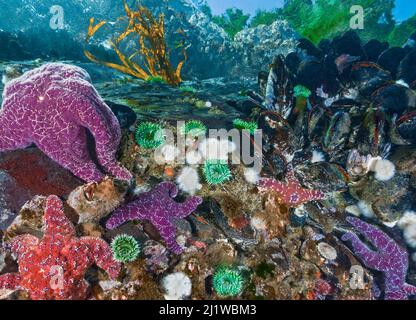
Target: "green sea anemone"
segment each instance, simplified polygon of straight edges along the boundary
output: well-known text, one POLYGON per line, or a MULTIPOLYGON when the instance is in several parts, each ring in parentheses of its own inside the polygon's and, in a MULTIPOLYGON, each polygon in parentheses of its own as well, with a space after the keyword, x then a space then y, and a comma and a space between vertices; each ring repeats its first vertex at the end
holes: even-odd
POLYGON ((248 122, 241 119, 235 119, 233 122, 234 127, 237 129, 250 131, 251 134, 254 134, 258 127, 257 123, 253 122, 248 122))
POLYGON ((163 84, 167 82, 162 78, 164 77, 158 76, 149 76, 146 80, 146 82, 154 84, 163 84))
POLYGON ((135 238, 129 235, 123 234, 118 235, 112 240, 111 245, 114 260, 124 263, 129 262, 135 261, 140 252, 140 247, 139 243, 135 239, 135 238))
POLYGON ((221 297, 226 297, 237 296, 243 291, 244 283, 244 279, 240 271, 235 268, 226 266, 220 266, 215 272, 213 276, 213 286, 216 293, 221 297))
POLYGON ((179 90, 185 93, 194 93, 196 92, 195 88, 194 88, 191 86, 182 86, 178 88, 180 89, 179 90))
POLYGON ((187 121, 180 129, 181 134, 190 136, 195 137, 197 137, 201 135, 205 135, 207 131, 207 127, 200 121, 196 120, 190 120, 192 121, 187 121))
POLYGON ((211 185, 215 185, 220 184, 226 181, 230 180, 230 179, 232 175, 227 163, 227 161, 223 160, 214 159, 210 159, 205 161, 203 168, 203 172, 205 177, 205 180, 211 185))
POLYGON ((298 85, 294 87, 294 96, 298 98, 298 97, 302 97, 306 99, 310 97, 311 93, 311 91, 307 88, 301 85, 298 85))
POLYGON ((137 144, 142 147, 146 149, 155 149, 160 146, 165 142, 166 138, 164 134, 163 128, 158 124, 149 122, 144 122, 137 127, 135 137, 137 144))

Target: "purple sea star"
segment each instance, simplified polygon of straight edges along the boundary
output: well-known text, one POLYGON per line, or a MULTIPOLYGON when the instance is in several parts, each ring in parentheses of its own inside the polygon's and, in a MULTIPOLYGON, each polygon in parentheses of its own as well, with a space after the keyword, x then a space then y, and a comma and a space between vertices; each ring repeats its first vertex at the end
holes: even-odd
POLYGON ((107 229, 114 229, 119 226, 128 221, 139 219, 150 221, 158 230, 161 236, 165 241, 169 249, 176 254, 180 254, 184 249, 176 242, 176 229, 173 220, 189 216, 202 202, 202 198, 196 196, 190 197, 183 203, 178 203, 172 199, 177 196, 178 190, 175 184, 170 182, 161 183, 151 191, 140 194, 137 199, 116 210, 106 223, 107 229))
POLYGON ((351 241, 353 250, 355 253, 363 262, 367 267, 384 273, 385 295, 385 300, 407 300, 408 296, 416 294, 416 287, 406 283, 406 278, 408 266, 408 254, 406 250, 400 246, 386 234, 376 227, 369 224, 359 219, 352 217, 348 217, 347 221, 375 247, 377 251, 371 250, 368 246, 363 243, 355 233, 349 232, 343 235, 342 241, 351 241))
POLYGON ((104 170, 122 180, 130 180, 133 176, 115 160, 115 156, 121 137, 121 131, 118 120, 96 91, 87 72, 79 67, 58 63, 49 63, 32 70, 9 82, 4 89, 2 108, 0 112, 0 152, 24 148, 34 144, 53 160, 69 170, 78 177, 88 182, 95 182, 100 180, 105 176, 97 167, 90 155, 87 146, 87 129, 91 132, 95 139, 96 154, 99 163, 104 170))

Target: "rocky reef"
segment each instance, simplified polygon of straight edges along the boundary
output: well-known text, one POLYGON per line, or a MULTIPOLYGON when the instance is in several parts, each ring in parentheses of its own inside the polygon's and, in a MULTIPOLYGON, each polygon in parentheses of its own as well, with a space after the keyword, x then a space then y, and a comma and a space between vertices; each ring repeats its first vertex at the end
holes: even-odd
MULTIPOLYGON (((161 1, 143 0, 139 4, 148 8, 156 16, 163 13, 166 23, 165 38, 169 48, 176 48, 178 43, 186 40, 187 61, 183 68, 184 78, 203 79, 233 75, 235 77, 241 76, 242 72, 254 75, 259 66, 267 65, 270 58, 277 53, 287 54, 295 48, 297 36, 285 21, 278 21, 271 26, 262 26, 241 31, 234 40, 220 27, 211 20, 201 9, 205 1, 179 0, 165 0, 161 1)), ((0 58, 5 60, 44 59, 66 59, 86 62, 83 41, 87 35, 89 18, 94 18, 96 22, 107 21, 112 25, 125 14, 122 0, 115 5, 112 0, 98 1, 79 1, 69 2, 62 0, 33 1, 29 0, 19 0, 13 3, 5 3, 0 17, 0 39, 5 48, 0 53, 0 58), (63 25, 59 25, 57 19, 61 19, 63 25), (16 14, 16 7, 20 8, 16 14)), ((108 44, 113 32, 109 27, 104 29, 88 46, 89 50, 106 61, 117 60, 117 55, 108 44)), ((178 63, 184 58, 181 51, 171 53, 173 62, 178 63)), ((137 5, 136 1, 126 1, 134 11, 137 5)), ((133 43, 129 42, 122 49, 131 48, 133 43)), ((123 26, 119 26, 119 32, 123 32, 123 26)))
MULTIPOLYGON (((402 49, 375 40, 365 43, 352 30, 316 45, 306 39, 300 39, 283 20, 241 31, 232 39, 189 0, 161 1, 146 0, 145 6, 164 8, 167 36, 172 30, 187 29, 190 43, 184 79, 192 79, 170 86, 162 81, 133 78, 85 61, 50 63, 34 60, 0 64, 4 82, 0 120, 0 224, 2 232, 0 255, 0 290, 2 299, 94 299, 98 300, 169 299, 350 300, 413 299, 416 294, 416 146, 416 101, 415 48, 410 40, 402 49), (211 136, 211 129, 223 129, 227 136, 211 136), (182 8, 183 19, 173 19, 177 8, 182 8), (260 161, 258 166, 246 162, 247 158, 260 161)), ((108 20, 123 14, 108 7, 106 1, 94 2, 84 14, 108 20)), ((21 0, 24 13, 26 1, 21 0)))

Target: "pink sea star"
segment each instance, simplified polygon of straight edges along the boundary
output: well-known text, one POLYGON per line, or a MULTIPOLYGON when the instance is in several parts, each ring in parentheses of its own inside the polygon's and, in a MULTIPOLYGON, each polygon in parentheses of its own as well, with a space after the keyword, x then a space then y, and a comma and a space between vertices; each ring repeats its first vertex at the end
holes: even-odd
POLYGON ((369 224, 359 219, 352 217, 348 217, 347 221, 372 244, 378 250, 373 252, 366 244, 365 245, 355 233, 349 232, 343 235, 342 241, 351 241, 352 247, 355 253, 363 262, 367 267, 384 273, 385 295, 385 300, 406 300, 409 295, 416 295, 416 287, 406 283, 406 279, 408 266, 408 255, 407 251, 396 243, 393 239, 376 227, 369 224))
POLYGON ((11 242, 11 251, 17 255, 19 268, 17 273, 4 274, 0 276, 0 288, 26 290, 34 300, 56 299, 58 300, 83 299, 87 297, 88 284, 84 279, 84 275, 88 268, 95 263, 99 267, 105 270, 111 278, 116 278, 120 270, 120 264, 113 260, 111 250, 108 244, 100 238, 90 237, 76 238, 74 226, 64 214, 62 201, 54 195, 47 198, 44 216, 44 235, 41 240, 29 234, 16 237, 11 242))
POLYGON ((173 220, 176 218, 184 218, 190 215, 202 202, 202 198, 196 196, 190 197, 183 203, 178 203, 172 199, 178 195, 178 190, 175 184, 170 182, 163 182, 151 191, 140 194, 137 199, 116 210, 107 222, 105 226, 109 229, 113 229, 128 221, 139 219, 148 220, 157 228, 161 236, 170 250, 177 254, 181 253, 184 249, 175 241, 176 229, 173 220))
POLYGON ((259 182, 259 189, 262 191, 267 191, 271 190, 277 193, 279 199, 282 203, 291 207, 296 207, 304 203, 314 200, 321 200, 325 198, 325 194, 319 190, 314 190, 304 189, 296 179, 292 170, 289 170, 286 178, 287 182, 285 183, 269 178, 262 178, 259 182))
POLYGON ((96 91, 87 72, 79 67, 58 63, 49 63, 32 70, 6 84, 3 95, 2 109, 0 113, 0 151, 11 151, 29 146, 34 144, 52 159, 85 181, 92 182, 101 180, 104 176, 97 167, 90 155, 87 146, 87 129, 91 132, 95 139, 96 155, 101 167, 109 173, 120 179, 129 180, 133 177, 131 173, 117 163, 115 156, 121 137, 121 131, 118 120, 96 91))

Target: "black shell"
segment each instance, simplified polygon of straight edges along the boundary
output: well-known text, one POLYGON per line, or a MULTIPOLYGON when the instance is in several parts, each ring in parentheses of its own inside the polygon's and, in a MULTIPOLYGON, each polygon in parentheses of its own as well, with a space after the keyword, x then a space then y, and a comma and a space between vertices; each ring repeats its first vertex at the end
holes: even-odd
POLYGON ((330 52, 332 48, 332 44, 330 40, 326 39, 322 39, 318 45, 318 48, 323 52, 327 54, 330 53, 330 52))
POLYGON ((269 73, 265 71, 260 71, 258 74, 258 84, 260 92, 260 95, 263 97, 265 97, 266 93, 266 89, 269 73))
POLYGON ((282 115, 286 120, 290 115, 294 106, 294 95, 293 97, 294 87, 293 76, 287 67, 285 63, 285 59, 282 55, 278 55, 274 60, 269 74, 266 89, 266 103, 267 109, 275 111, 282 115))
POLYGON ((394 47, 384 51, 380 56, 377 62, 382 68, 388 71, 392 74, 393 78, 395 78, 397 73, 397 69, 400 64, 400 63, 404 58, 406 55, 406 50, 402 48, 398 47, 394 47))
POLYGON ((296 81, 297 84, 302 85, 308 88, 312 93, 316 93, 316 89, 320 87, 322 83, 323 71, 323 67, 321 61, 315 57, 309 56, 304 59, 300 64, 298 70, 296 81))
POLYGON ((266 161, 263 167, 265 171, 271 173, 275 176, 281 175, 285 171, 288 160, 293 159, 295 152, 301 148, 301 143, 288 122, 278 113, 270 111, 265 111, 260 116, 258 120, 259 129, 263 129, 263 158, 266 161))
POLYGON ((295 52, 290 52, 286 57, 285 62, 287 67, 292 74, 296 74, 300 63, 301 61, 299 58, 297 53, 295 52))
POLYGON ((351 69, 350 77, 352 82, 357 86, 360 92, 364 96, 370 96, 374 91, 383 86, 389 82, 393 80, 391 76, 390 72, 383 69, 378 65, 374 63, 370 62, 358 62, 353 65, 351 69))
POLYGON ((380 108, 386 112, 390 114, 396 114, 401 115, 407 110, 415 107, 415 93, 407 87, 397 84, 389 84, 382 87, 373 93, 372 99, 374 106, 380 108))
POLYGON ((416 81, 416 48, 409 53, 405 56, 405 57, 401 62, 398 68, 397 78, 400 79, 404 80, 406 83, 410 85, 416 81))
POLYGON ((406 113, 396 121, 396 124, 397 130, 401 137, 410 142, 414 144, 416 143, 416 110, 413 110, 406 113))
POLYGON ((348 31, 341 36, 334 38, 333 43, 333 47, 335 51, 336 56, 341 56, 342 54, 346 54, 351 56, 355 56, 359 57, 364 60, 366 59, 366 55, 362 47, 360 37, 353 31, 348 31))
POLYGON ((137 120, 137 116, 135 112, 129 107, 124 105, 117 104, 110 101, 105 101, 117 118, 122 129, 126 129, 133 125, 136 121, 137 120))
POLYGON ((323 55, 322 51, 315 46, 310 40, 303 38, 298 41, 297 49, 301 51, 303 55, 308 56, 313 56, 319 59, 323 56, 323 55))
POLYGON ((354 119, 354 124, 357 123, 359 128, 355 134, 354 144, 357 149, 361 154, 366 155, 370 154, 374 157, 380 155, 384 149, 386 141, 386 131, 387 119, 386 115, 382 110, 378 109, 368 108, 365 114, 360 116, 359 119, 354 119))
POLYGON ((373 39, 366 43, 363 48, 366 54, 369 61, 376 62, 378 61, 378 59, 383 52, 389 48, 389 44, 386 42, 380 42, 379 40, 373 39))

